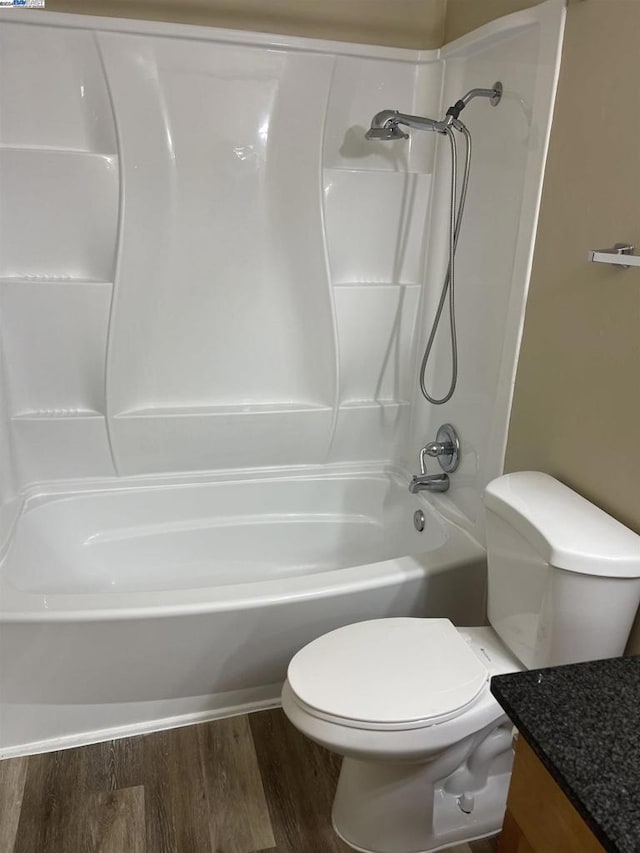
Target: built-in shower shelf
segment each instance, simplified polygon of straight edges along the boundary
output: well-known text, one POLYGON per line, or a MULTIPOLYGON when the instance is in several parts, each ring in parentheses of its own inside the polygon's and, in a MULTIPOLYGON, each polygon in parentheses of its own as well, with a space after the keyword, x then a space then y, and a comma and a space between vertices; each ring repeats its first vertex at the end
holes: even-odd
POLYGON ((414 169, 412 168, 407 169, 401 168, 387 168, 371 166, 354 167, 350 166, 331 165, 324 167, 324 171, 328 173, 335 172, 348 172, 356 174, 387 173, 391 173, 395 175, 411 176, 415 175, 420 176, 432 176, 432 171, 414 169))
POLYGON ((407 281, 401 281, 383 280, 379 281, 361 280, 341 280, 333 282, 333 287, 338 288, 387 288, 391 287, 404 288, 419 288, 422 286, 419 283, 407 281))
POLYGON ((331 411, 332 407, 328 405, 303 403, 277 403, 230 404, 210 406, 178 407, 151 407, 129 410, 119 413, 113 417, 120 419, 135 418, 213 416, 237 416, 261 414, 324 412, 331 411))
POLYGON ((112 286, 112 282, 104 279, 95 279, 84 277, 62 276, 51 276, 29 275, 30 276, 10 277, 0 277, 0 286, 5 285, 41 285, 39 284, 63 285, 112 286))
POLYGON ((381 399, 377 400, 365 399, 356 399, 352 400, 347 400, 340 403, 340 409, 385 409, 397 407, 410 406, 410 401, 402 399, 381 399))
POLYGON ((4 144, 0 142, 0 152, 25 152, 28 154, 56 154, 73 156, 90 157, 113 160, 117 160, 118 156, 115 151, 100 151, 78 147, 77 148, 45 145, 20 145, 4 144))
POLYGON ((104 413, 91 409, 60 408, 58 409, 47 409, 19 412, 12 416, 12 421, 34 421, 58 419, 66 420, 77 419, 83 419, 104 418, 104 413))

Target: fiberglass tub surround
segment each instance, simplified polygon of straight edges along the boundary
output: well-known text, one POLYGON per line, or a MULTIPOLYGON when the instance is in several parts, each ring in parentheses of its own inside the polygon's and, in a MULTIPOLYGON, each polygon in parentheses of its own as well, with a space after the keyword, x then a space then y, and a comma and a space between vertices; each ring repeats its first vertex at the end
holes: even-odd
MULTIPOLYGON (((410 615, 448 616, 459 624, 481 623, 484 599, 483 530, 477 506, 484 484, 500 470, 555 82, 564 4, 552 1, 496 22, 438 51, 418 52, 112 19, 18 12, 0 23, 0 391, 0 555, 0 751, 15 754, 170 725, 277 702, 289 658, 303 645, 335 627, 368 618, 410 615), (499 108, 470 103, 464 117, 475 139, 471 181, 457 263, 461 363, 458 390, 446 407, 428 407, 417 400, 417 366, 446 268, 446 161, 433 133, 376 145, 363 138, 372 116, 383 108, 434 116, 467 90, 499 80, 506 89, 499 108), (454 423, 462 438, 462 462, 447 496, 411 496, 406 488, 420 448, 445 420, 454 423), (416 509, 426 516, 423 534, 412 526, 416 509)), ((448 341, 436 336, 430 388, 447 376, 448 341)))
POLYGON ((0 227, 3 235, 2 306, 11 423, 19 481, 395 458, 405 436, 412 390, 411 353, 422 278, 432 160, 428 151, 372 150, 358 127, 384 95, 414 109, 419 78, 434 107, 441 86, 442 64, 436 61, 417 66, 403 51, 381 51, 382 58, 318 53, 318 46, 273 49, 266 36, 252 45, 200 29, 187 39, 136 32, 69 29, 56 17, 55 26, 3 23, 3 134, 0 227), (36 103, 40 121, 29 126, 18 105, 36 103))

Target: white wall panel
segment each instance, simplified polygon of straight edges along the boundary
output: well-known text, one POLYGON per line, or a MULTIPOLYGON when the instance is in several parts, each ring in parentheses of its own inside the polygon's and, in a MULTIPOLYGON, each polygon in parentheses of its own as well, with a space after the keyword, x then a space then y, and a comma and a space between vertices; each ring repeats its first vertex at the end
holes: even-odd
POLYGON ((407 441, 410 418, 410 403, 401 403, 385 402, 377 403, 346 404, 340 407, 329 459, 332 462, 368 461, 383 460, 394 462, 398 457, 407 441))
POLYGON ((105 355, 112 285, 106 283, 13 282, 0 282, 0 320, 5 358, 9 367, 9 396, 13 415, 58 409, 105 412, 104 375, 105 355))
MULTIPOLYGON (((325 165, 330 168, 395 171, 408 161, 409 145, 401 142, 376 144, 363 139, 373 114, 383 109, 390 108, 413 113, 416 70, 416 65, 412 63, 394 62, 352 57, 338 57, 331 90, 331 109, 327 118, 325 141, 325 165)), ((437 99, 439 92, 436 83, 433 94, 437 99)), ((434 68, 439 75, 439 65, 434 62, 434 68)))
MULTIPOLYGON (((163 412, 179 415, 171 424, 172 447, 176 449, 182 425, 186 456, 195 453, 187 413, 208 410, 212 417, 206 444, 194 456, 206 460, 212 447, 231 438, 217 415, 232 406, 282 408, 331 406, 335 397, 335 348, 331 301, 324 252, 319 175, 322 132, 333 59, 237 47, 109 35, 101 40, 119 127, 125 188, 122 242, 109 349, 108 394, 111 415, 144 413, 135 430, 147 430, 150 445, 168 435, 163 412)), ((137 470, 133 448, 126 446, 129 430, 113 423, 115 455, 129 473, 137 470)), ((161 469, 176 470, 185 454, 155 457, 161 469)), ((244 449, 230 445, 228 454, 241 465, 244 449)), ((314 455, 328 443, 329 433, 308 449, 314 455)), ((263 464, 275 464, 271 455, 264 454, 263 464)))
POLYGON ((330 306, 323 255, 318 195, 319 140, 332 61, 310 56, 300 68, 296 57, 248 49, 111 37, 103 45, 120 128, 125 187, 124 229, 112 332, 109 371, 109 391, 113 414, 140 409, 290 402, 330 403, 334 394, 330 306), (273 117, 286 75, 292 76, 283 116, 273 117), (279 200, 285 186, 289 208, 279 200), (296 132, 292 129, 290 112, 296 115, 296 132), (304 88, 294 86, 304 72, 304 88))
POLYGON ((416 55, 347 56, 301 44, 273 47, 266 36, 243 42, 197 29, 177 36, 131 24, 107 31, 65 28, 57 18, 52 26, 0 26, 0 44, 7 48, 0 87, 0 281, 14 439, 22 480, 107 475, 112 448, 119 475, 389 458, 404 438, 411 385, 410 358, 423 266, 433 147, 423 140, 392 146, 367 143, 362 136, 374 112, 386 107, 434 113, 439 99, 442 63, 416 64, 416 55), (25 102, 41 112, 40 123, 26 115, 25 102))
POLYGON ((326 170, 325 175, 325 209, 328 245, 333 284, 365 282, 421 284, 424 276, 424 257, 427 232, 427 214, 431 179, 430 175, 401 172, 326 170))
POLYGON ((62 30, 44 26, 23 25, 3 19, 0 31, 0 141, 3 145, 33 148, 53 148, 114 154, 116 146, 108 95, 95 44, 95 35, 89 30, 62 30))
POLYGON ((323 463, 326 459, 333 414, 332 409, 296 409, 292 406, 288 409, 280 408, 274 411, 253 407, 244 413, 239 407, 235 410, 200 411, 154 410, 115 417, 111 425, 112 438, 119 451, 119 473, 153 473, 159 471, 190 471, 323 463))
POLYGON ((38 415, 19 417, 12 420, 12 433, 19 476, 23 483, 75 478, 113 476, 115 472, 112 462, 104 417, 90 412, 68 412, 50 416, 38 415))
POLYGON ((110 281, 113 269, 118 207, 118 159, 112 156, 71 152, 0 148, 0 278, 90 279, 110 281))
POLYGON ((420 286, 356 286, 335 287, 335 293, 341 373, 340 393, 342 402, 363 401, 408 401, 412 395, 411 357, 420 286))

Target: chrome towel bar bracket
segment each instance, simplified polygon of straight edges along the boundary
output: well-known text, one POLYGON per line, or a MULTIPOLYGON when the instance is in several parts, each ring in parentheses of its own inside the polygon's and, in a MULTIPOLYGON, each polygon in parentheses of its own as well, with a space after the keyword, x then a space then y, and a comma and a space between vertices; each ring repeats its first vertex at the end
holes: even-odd
POLYGON ((597 263, 604 263, 616 266, 622 269, 627 269, 633 266, 636 267, 640 266, 640 256, 634 255, 634 246, 627 243, 616 243, 613 247, 605 249, 590 250, 588 254, 588 260, 597 263))

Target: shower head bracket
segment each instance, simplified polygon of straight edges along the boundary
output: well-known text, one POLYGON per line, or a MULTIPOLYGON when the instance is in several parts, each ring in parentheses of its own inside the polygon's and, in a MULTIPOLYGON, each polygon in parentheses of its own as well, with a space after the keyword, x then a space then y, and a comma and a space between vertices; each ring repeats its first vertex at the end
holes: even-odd
POLYGON ((492 86, 494 93, 490 98, 490 102, 491 106, 497 106, 500 102, 502 98, 504 90, 503 89, 503 85, 499 80, 492 86))

